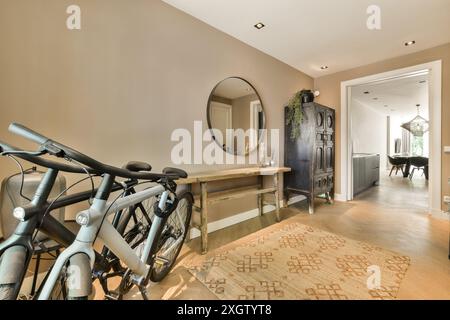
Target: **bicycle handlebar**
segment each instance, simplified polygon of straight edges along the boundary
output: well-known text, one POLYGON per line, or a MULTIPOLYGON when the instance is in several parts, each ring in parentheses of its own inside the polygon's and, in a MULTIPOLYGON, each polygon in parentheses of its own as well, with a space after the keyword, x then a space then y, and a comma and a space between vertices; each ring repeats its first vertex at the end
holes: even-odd
POLYGON ((0 153, 5 152, 9 152, 15 156, 22 159, 40 166, 70 173, 74 173, 85 174, 87 170, 91 174, 96 174, 96 172, 90 168, 84 168, 84 170, 80 167, 70 165, 66 164, 45 159, 38 156, 31 155, 26 153, 26 151, 16 147, 10 145, 0 141, 0 153))
POLYGON ((24 138, 32 141, 40 145, 44 145, 49 139, 42 135, 20 124, 15 123, 11 123, 8 129, 11 132, 20 136, 24 137, 24 138))
POLYGON ((119 177, 131 179, 146 180, 157 181, 161 179, 166 179, 175 180, 181 178, 176 174, 158 174, 147 172, 135 172, 120 168, 104 164, 71 148, 60 143, 52 140, 22 125, 13 122, 9 127, 9 131, 21 136, 38 144, 51 154, 59 157, 72 159, 92 169, 98 174, 108 174, 119 177))

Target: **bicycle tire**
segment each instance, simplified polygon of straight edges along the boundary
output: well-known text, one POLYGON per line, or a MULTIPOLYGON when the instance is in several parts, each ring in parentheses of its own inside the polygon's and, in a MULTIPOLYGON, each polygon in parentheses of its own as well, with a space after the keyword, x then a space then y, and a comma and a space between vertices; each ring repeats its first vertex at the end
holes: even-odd
POLYGON ((0 285, 0 300, 14 300, 17 298, 14 293, 15 285, 13 284, 3 284, 5 285, 0 285))
POLYGON ((90 286, 90 290, 92 291, 92 284, 91 269, 88 256, 82 253, 78 253, 70 258, 66 266, 62 271, 59 276, 57 282, 54 287, 50 296, 50 300, 88 300, 90 295, 75 295, 71 293, 71 289, 67 285, 70 275, 68 276, 66 272, 70 265, 75 266, 82 272, 89 272, 89 276, 85 276, 88 282, 83 285, 90 286))
MULTIPOLYGON (((177 196, 178 200, 177 208, 166 218, 164 220, 156 235, 155 240, 152 245, 149 256, 152 257, 153 264, 150 276, 150 280, 153 282, 159 282, 164 279, 174 266, 185 240, 188 232, 192 213, 193 197, 190 192, 183 192, 177 196), (158 253, 170 239, 165 233, 168 232, 168 224, 173 223, 175 215, 179 213, 183 206, 186 210, 183 219, 184 233, 180 236, 182 240, 179 243, 175 249, 173 249, 174 254, 170 258, 169 262, 161 268, 158 267, 156 260, 158 253)), ((179 238, 174 241, 181 240, 179 238)))
POLYGON ((0 265, 0 274, 4 269, 9 270, 8 274, 13 270, 9 283, 0 284, 0 300, 16 300, 18 297, 19 291, 16 287, 21 285, 23 280, 24 270, 19 268, 26 268, 27 250, 25 247, 17 245, 9 248, 3 253, 0 265))

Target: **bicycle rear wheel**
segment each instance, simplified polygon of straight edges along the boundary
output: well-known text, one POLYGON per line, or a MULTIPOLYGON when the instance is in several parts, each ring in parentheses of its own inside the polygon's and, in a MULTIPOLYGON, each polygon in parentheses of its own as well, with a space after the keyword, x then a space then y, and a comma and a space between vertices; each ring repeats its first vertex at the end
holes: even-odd
POLYGON ((153 257, 153 264, 150 279, 154 282, 160 282, 170 271, 174 265, 183 245, 188 232, 192 213, 193 197, 190 192, 184 192, 177 196, 178 202, 176 209, 165 219, 157 233, 150 252, 150 257, 153 257))

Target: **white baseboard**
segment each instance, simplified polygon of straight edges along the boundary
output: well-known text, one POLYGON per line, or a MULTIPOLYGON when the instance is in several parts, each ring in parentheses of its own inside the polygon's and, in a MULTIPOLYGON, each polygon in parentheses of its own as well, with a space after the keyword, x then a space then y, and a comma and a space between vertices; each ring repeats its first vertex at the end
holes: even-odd
MULTIPOLYGON (((259 211, 256 207, 256 209, 251 210, 234 215, 214 222, 208 223, 208 234, 213 232, 245 221, 259 216, 259 211)), ((289 200, 288 205, 296 203, 306 199, 306 197, 300 195, 292 198, 289 200)), ((196 228, 191 228, 190 236, 191 240, 200 236, 200 231, 196 228)), ((275 205, 265 205, 263 208, 263 214, 271 212, 275 210, 275 205)), ((280 207, 283 207, 283 201, 280 201, 280 207)))
POLYGON ((432 209, 430 212, 430 216, 437 219, 442 220, 449 220, 450 218, 450 213, 448 212, 443 211, 438 209, 432 209))
POLYGON ((343 202, 347 202, 347 200, 345 196, 344 195, 335 193, 334 196, 334 200, 336 201, 343 202))

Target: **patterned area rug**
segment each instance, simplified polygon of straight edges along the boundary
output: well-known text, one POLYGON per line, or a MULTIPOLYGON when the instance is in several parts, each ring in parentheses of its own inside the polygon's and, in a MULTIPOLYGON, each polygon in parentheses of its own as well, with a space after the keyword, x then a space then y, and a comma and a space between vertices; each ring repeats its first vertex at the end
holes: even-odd
POLYGON ((324 299, 329 300, 366 299, 395 299, 402 281, 410 264, 410 258, 382 248, 365 243, 352 240, 298 223, 273 226, 231 243, 204 256, 194 258, 187 267, 192 274, 220 299, 261 300, 284 299, 324 299), (379 282, 374 281, 378 270, 381 277, 379 282))

